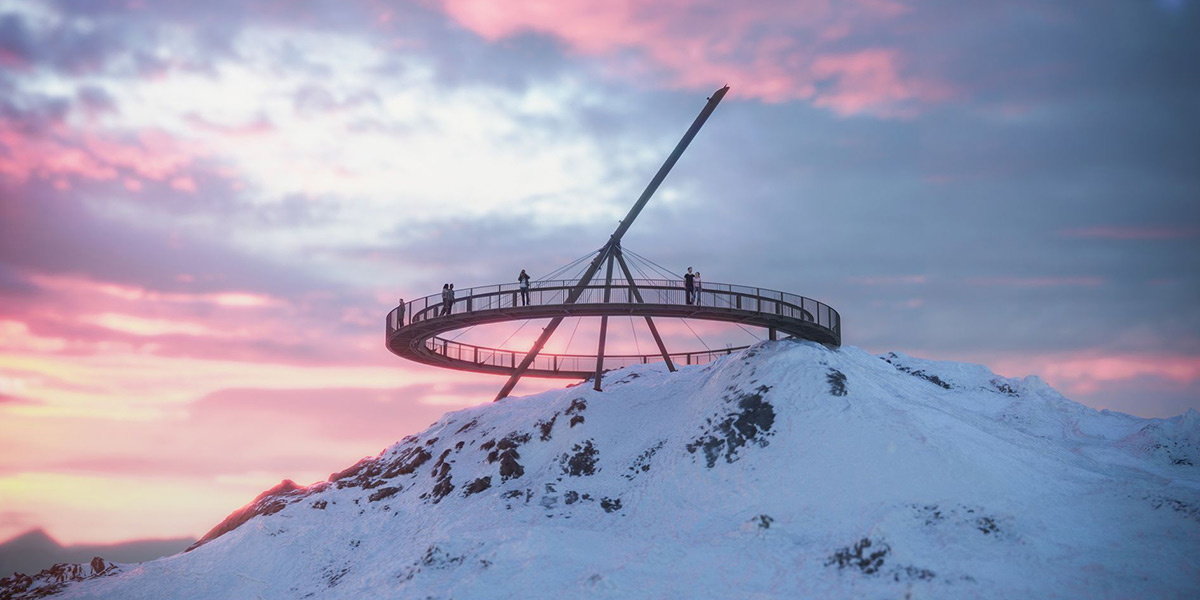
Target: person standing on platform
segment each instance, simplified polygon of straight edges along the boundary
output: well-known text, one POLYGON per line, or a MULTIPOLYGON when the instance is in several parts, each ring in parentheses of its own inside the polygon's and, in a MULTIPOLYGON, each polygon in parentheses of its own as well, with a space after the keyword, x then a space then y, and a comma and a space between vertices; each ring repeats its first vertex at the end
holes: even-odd
POLYGON ((455 299, 454 283, 449 284, 448 296, 447 313, 451 313, 455 299))
POLYGON ((690 305, 694 303, 694 293, 695 289, 694 285, 695 281, 695 276, 692 271, 692 267, 688 267, 687 272, 684 276, 684 284, 686 296, 686 303, 690 305))
POLYGON ((449 313, 450 301, 450 294, 449 285, 451 285, 447 283, 443 285, 442 294, 442 309, 440 313, 441 316, 445 316, 449 313))
POLYGON ((396 310, 397 317, 395 327, 396 328, 403 326, 406 307, 404 299, 400 298, 398 302, 398 306, 396 310))
POLYGON ((528 306, 529 302, 529 295, 530 277, 523 268, 518 278, 518 281, 520 285, 521 297, 523 306, 528 306))
POLYGON ((701 304, 702 286, 701 274, 696 270, 694 279, 695 295, 695 303, 698 307, 701 304))

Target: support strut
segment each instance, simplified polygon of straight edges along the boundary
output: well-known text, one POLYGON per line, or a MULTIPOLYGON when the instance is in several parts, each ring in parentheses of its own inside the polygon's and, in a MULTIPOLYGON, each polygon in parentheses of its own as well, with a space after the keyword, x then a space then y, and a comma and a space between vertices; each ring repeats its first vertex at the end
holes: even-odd
MULTIPOLYGON (((620 223, 605 245, 600 249, 584 274, 565 300, 563 304, 571 304, 575 303, 594 277, 605 258, 610 259, 609 271, 611 280, 611 259, 613 250, 619 247, 621 239, 661 184, 690 143, 728 91, 730 86, 724 86, 713 94, 675 148, 647 186, 627 215, 620 223)), ((510 376, 496 397, 497 401, 507 396, 544 347, 545 343, 561 323, 563 317, 555 317, 547 326, 521 362, 510 376)), ((599 372, 596 379, 596 390, 600 387, 599 372)), ((651 325, 657 341, 659 341, 656 329, 651 325)), ((602 328, 606 327, 606 316, 602 321, 602 328)), ((660 346, 665 356, 666 352, 660 341, 660 346)))
MULTIPOLYGON (((675 372, 676 370, 663 341, 651 317, 647 316, 645 318, 648 327, 670 372, 675 372)), ((630 287, 632 294, 638 303, 646 303, 635 283, 629 268, 624 259, 622 251, 617 247, 616 252, 617 261, 630 287)))

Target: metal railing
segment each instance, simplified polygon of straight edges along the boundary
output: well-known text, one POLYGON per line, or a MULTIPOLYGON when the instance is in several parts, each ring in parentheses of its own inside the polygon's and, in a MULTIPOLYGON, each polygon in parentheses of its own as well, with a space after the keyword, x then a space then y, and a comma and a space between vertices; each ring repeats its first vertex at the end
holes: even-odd
MULTIPOLYGON (((731 284, 705 282, 696 295, 694 306, 746 311, 764 314, 772 314, 809 321, 834 332, 840 337, 840 315, 831 307, 813 299, 781 291, 731 284)), ((455 299, 447 308, 440 293, 406 302, 402 320, 397 319, 398 307, 388 314, 387 325, 389 334, 403 326, 448 315, 519 308, 523 305, 519 283, 475 287, 455 291, 455 299)), ((633 280, 645 303, 675 306, 688 306, 683 283, 676 280, 633 280)), ((531 282, 528 306, 550 306, 565 305, 566 297, 577 282, 572 280, 531 282)), ((637 304, 629 285, 623 280, 613 283, 608 304, 637 304)), ((574 304, 604 304, 605 284, 597 283, 588 286, 574 304)))
MULTIPOLYGON (((448 359, 505 369, 514 368, 526 355, 525 351, 489 348, 455 342, 441 338, 428 338, 424 345, 432 352, 448 359)), ((592 372, 596 365, 597 355, 540 353, 530 365, 530 370, 553 372, 592 372)), ((746 347, 741 347, 691 352, 670 353, 671 360, 678 365, 702 365, 746 347)), ((605 354, 602 369, 609 370, 640 364, 662 362, 662 354, 624 355, 605 354)))
MULTIPOLYGON (((704 283, 695 294, 695 303, 688 305, 683 283, 677 280, 634 280, 644 302, 638 302, 624 279, 613 282, 608 302, 604 302, 605 284, 596 283, 586 287, 573 305, 618 305, 623 304, 695 308, 700 312, 748 313, 804 321, 830 331, 840 340, 840 315, 831 307, 813 299, 776 290, 722 283, 704 283)), ((404 327, 452 316, 493 316, 509 311, 519 318, 519 310, 525 305, 519 284, 511 283, 456 290, 454 302, 444 303, 441 294, 427 296, 406 303, 402 312, 398 306, 389 313, 387 319, 387 339, 404 327)), ((484 347, 434 336, 423 340, 425 350, 449 360, 503 369, 513 369, 526 356, 526 351, 484 347)), ((596 355, 544 353, 535 357, 531 370, 547 372, 589 372, 595 369, 596 355)), ((532 281, 528 293, 528 307, 562 306, 577 281, 573 280, 532 281)), ((742 348, 670 353, 672 361, 681 364, 703 364, 742 348)), ((605 355, 603 366, 605 370, 662 360, 661 354, 605 355)))

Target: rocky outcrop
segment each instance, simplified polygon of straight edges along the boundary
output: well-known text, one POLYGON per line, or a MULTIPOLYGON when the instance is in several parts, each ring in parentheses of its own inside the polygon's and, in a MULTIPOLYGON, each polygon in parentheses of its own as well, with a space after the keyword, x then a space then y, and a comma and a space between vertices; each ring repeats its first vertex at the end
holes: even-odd
POLYGON ((0 579, 0 600, 23 600, 41 598, 55 594, 71 583, 117 574, 121 567, 96 556, 90 563, 76 564, 59 563, 35 575, 15 574, 11 577, 0 579))

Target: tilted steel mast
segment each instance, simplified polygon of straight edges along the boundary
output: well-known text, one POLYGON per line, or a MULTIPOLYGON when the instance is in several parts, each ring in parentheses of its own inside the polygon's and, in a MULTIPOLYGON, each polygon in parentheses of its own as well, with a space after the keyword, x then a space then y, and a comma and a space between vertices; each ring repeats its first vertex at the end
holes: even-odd
MULTIPOLYGON (((637 201, 602 248, 598 252, 576 285, 570 290, 564 304, 575 304, 601 267, 607 262, 604 300, 608 301, 610 296, 614 262, 619 264, 635 298, 639 303, 644 301, 636 287, 620 249, 620 241, 672 168, 730 88, 726 85, 714 93, 686 133, 649 183, 637 201)), ((508 396, 565 317, 554 317, 543 330, 529 351, 498 393, 496 401, 508 396)), ((601 390, 601 382, 608 317, 602 315, 594 387, 597 391, 601 390)), ((646 322, 670 371, 675 370, 666 348, 651 318, 647 315, 646 322)))

